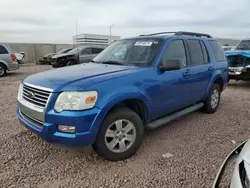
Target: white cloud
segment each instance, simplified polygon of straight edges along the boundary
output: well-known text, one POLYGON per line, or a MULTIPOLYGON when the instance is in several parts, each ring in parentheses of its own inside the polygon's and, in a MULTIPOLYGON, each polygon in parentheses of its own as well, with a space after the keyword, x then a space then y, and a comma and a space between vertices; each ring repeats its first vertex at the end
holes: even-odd
POLYGON ((250 37, 250 22, 248 14, 250 5, 250 0, 244 0, 233 1, 229 0, 212 0, 208 1, 194 0, 165 1, 159 0, 70 0, 9 0, 0 2, 1 11, 0 12, 0 41, 9 42, 44 42, 67 43, 72 43, 72 37, 75 33, 75 28, 76 18, 78 21, 78 33, 109 34, 109 25, 115 24, 112 30, 112 34, 124 37, 133 36, 144 33, 165 31, 184 30, 209 33, 214 36, 239 38, 244 37, 250 37))

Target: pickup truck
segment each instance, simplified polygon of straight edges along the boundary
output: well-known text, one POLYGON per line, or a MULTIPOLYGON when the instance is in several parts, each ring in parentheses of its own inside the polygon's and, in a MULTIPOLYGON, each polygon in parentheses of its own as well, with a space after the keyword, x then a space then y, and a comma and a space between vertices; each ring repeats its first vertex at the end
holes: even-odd
POLYGON ((229 79, 240 80, 246 81, 250 81, 250 39, 244 39, 232 50, 224 52, 228 60, 229 68, 229 79))
POLYGON ((27 128, 48 142, 57 143, 72 146, 92 145, 94 150, 102 157, 111 161, 116 161, 128 158, 137 152, 143 140, 144 130, 160 127, 173 120, 196 110, 201 109, 208 113, 214 113, 219 106, 221 93, 225 88, 228 80, 228 66, 226 58, 221 46, 217 40, 206 34, 186 32, 166 32, 138 36, 133 38, 123 39, 112 43, 89 63, 56 69, 32 75, 24 79, 19 88, 17 115, 21 123, 27 128))

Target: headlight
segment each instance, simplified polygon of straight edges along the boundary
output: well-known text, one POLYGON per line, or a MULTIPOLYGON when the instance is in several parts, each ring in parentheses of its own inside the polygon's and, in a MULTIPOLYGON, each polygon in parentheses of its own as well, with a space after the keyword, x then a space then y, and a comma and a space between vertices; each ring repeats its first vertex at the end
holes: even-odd
POLYGON ((18 94, 17 100, 18 99, 22 98, 23 86, 22 82, 19 87, 18 94))
POLYGON ((72 92, 68 91, 66 92, 62 92, 58 97, 55 104, 54 108, 57 112, 61 112, 64 110, 80 110, 89 109, 94 107, 97 100, 97 93, 96 91, 78 92, 72 92))

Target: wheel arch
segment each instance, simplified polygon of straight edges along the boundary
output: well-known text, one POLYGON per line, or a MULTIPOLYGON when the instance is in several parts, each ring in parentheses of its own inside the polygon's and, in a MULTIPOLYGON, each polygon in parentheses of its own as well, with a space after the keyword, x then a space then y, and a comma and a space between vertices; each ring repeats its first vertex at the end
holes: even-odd
POLYGON ((149 101, 147 101, 147 97, 137 93, 135 94, 131 94, 131 92, 128 96, 128 94, 124 94, 117 96, 113 97, 112 99, 108 100, 104 106, 98 108, 102 109, 101 110, 100 114, 98 115, 97 122, 91 127, 91 131, 93 131, 97 133, 105 117, 112 111, 118 108, 125 107, 126 107, 136 112, 142 120, 144 124, 146 124, 148 119, 149 113, 148 108, 149 110, 149 101))
POLYGON ((224 87, 224 82, 223 78, 221 74, 219 74, 215 76, 214 77, 210 82, 208 86, 206 91, 205 98, 207 97, 211 88, 214 83, 218 84, 220 86, 221 92, 223 91, 224 87))
POLYGON ((9 70, 8 65, 5 61, 1 61, 0 59, 0 64, 4 66, 6 69, 7 70, 9 70))

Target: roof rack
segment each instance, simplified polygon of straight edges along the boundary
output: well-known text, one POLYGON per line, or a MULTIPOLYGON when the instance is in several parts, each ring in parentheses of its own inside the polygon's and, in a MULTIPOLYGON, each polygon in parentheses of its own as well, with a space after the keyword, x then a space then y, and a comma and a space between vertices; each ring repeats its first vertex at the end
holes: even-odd
POLYGON ((179 36, 186 35, 190 36, 203 37, 212 38, 212 36, 207 34, 201 33, 188 32, 182 31, 179 31, 175 32, 162 32, 149 34, 141 35, 138 36, 151 36, 158 35, 167 34, 171 34, 179 36))

